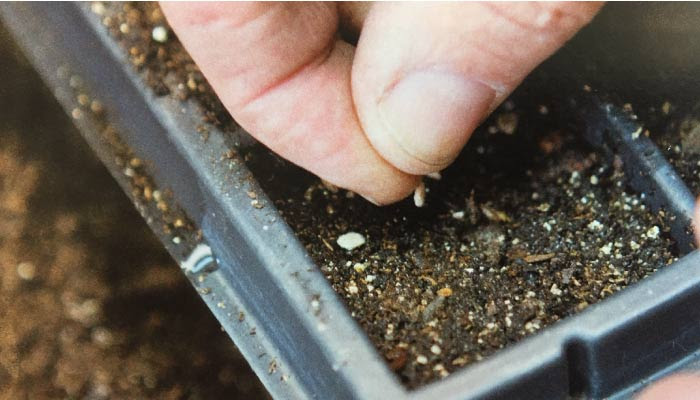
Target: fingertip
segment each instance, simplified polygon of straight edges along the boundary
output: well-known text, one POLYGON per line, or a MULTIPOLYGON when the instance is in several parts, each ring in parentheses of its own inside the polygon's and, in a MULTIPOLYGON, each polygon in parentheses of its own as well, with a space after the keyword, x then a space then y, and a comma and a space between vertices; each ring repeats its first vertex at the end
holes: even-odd
POLYGON ((410 174, 422 175, 443 169, 454 160, 478 125, 525 77, 529 72, 564 43, 594 15, 599 6, 595 4, 547 3, 489 4, 471 3, 407 4, 383 3, 373 6, 364 25, 353 67, 352 87, 355 106, 365 134, 380 155, 400 170, 410 174))
POLYGON ((399 169, 409 174, 424 175, 442 170, 454 160, 468 140, 474 130, 489 110, 496 97, 495 91, 487 85, 454 72, 437 68, 432 68, 412 72, 403 77, 380 98, 375 110, 365 110, 366 113, 376 113, 376 117, 365 116, 365 130, 371 142, 383 157, 399 169))
POLYGON ((368 164, 363 166, 359 166, 352 176, 345 174, 329 176, 324 176, 323 179, 328 181, 337 186, 345 188, 354 192, 376 206, 386 206, 400 201, 412 195, 415 189, 421 183, 421 176, 410 175, 384 164, 379 165, 375 164, 368 164))

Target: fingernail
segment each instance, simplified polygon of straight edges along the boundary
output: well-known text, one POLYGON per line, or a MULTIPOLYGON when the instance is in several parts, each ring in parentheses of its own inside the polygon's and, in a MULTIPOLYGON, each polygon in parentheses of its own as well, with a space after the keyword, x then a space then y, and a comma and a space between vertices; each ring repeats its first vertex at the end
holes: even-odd
POLYGON ((379 104, 379 111, 389 132, 387 133, 404 153, 425 166, 425 170, 413 172, 418 173, 426 173, 438 171, 443 168, 455 158, 473 131, 487 113, 495 98, 495 91, 485 84, 448 71, 432 70, 420 70, 412 73, 401 79, 382 99, 379 104))
POLYGON ((372 198, 372 197, 364 195, 361 195, 364 199, 376 206, 381 206, 381 204, 377 201, 372 198))

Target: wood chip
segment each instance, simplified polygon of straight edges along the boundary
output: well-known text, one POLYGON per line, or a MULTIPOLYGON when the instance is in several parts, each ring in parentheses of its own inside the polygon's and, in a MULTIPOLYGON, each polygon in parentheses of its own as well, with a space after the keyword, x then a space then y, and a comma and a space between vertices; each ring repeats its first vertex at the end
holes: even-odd
POLYGON ((548 253, 544 254, 528 255, 524 257, 524 261, 528 263, 536 263, 544 261, 551 259, 555 257, 555 253, 548 253))

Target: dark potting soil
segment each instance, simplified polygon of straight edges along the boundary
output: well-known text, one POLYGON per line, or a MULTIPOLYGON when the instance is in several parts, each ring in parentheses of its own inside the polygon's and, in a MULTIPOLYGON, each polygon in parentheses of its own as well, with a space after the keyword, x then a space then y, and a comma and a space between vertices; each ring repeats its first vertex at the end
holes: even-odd
POLYGON ((657 112, 656 123, 650 135, 696 196, 700 196, 700 105, 689 109, 677 109, 669 102, 664 102, 657 112))
MULTIPOLYGON (((516 95, 482 126, 456 163, 445 171, 440 181, 426 181, 428 189, 426 207, 416 208, 411 200, 380 209, 346 191, 323 185, 318 179, 269 153, 263 146, 238 150, 355 318, 406 385, 413 388, 445 376, 594 303, 653 273, 675 260, 674 247, 662 214, 652 214, 627 187, 619 160, 609 162, 598 157, 581 140, 576 128, 561 123, 555 105, 518 100, 516 95), (339 247, 338 238, 348 233, 360 234, 365 243, 350 251, 339 247)), ((202 124, 212 123, 226 130, 235 125, 173 34, 162 43, 153 39, 154 27, 168 27, 154 4, 94 3, 92 9, 129 54, 130 60, 157 94, 198 99, 206 116, 202 124)))
POLYGON ((627 103, 623 106, 643 123, 643 134, 651 138, 691 190, 694 195, 700 196, 700 104, 693 103, 696 99, 688 99, 688 93, 680 93, 677 98, 671 98, 659 101, 648 99, 638 104, 627 103))

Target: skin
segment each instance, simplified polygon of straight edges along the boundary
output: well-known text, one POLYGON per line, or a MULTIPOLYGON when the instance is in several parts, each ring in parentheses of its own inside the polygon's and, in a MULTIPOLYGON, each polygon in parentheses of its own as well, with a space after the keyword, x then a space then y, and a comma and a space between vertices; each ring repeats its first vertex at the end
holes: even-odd
POLYGON ((424 174, 442 170, 453 161, 477 125, 537 66, 591 20, 601 5, 596 3, 382 3, 361 5, 328 3, 162 3, 163 11, 178 36, 236 121, 273 151, 335 185, 352 190, 376 204, 388 204, 410 196, 424 174), (356 47, 338 37, 339 26, 360 33, 356 47))
MULTIPOLYGON (((588 23, 602 5, 598 3, 308 3, 164 3, 160 4, 170 24, 236 121, 257 139, 282 156, 331 183, 356 192, 377 205, 388 204, 403 199, 413 192, 423 175, 442 170, 454 160, 478 124, 504 100, 530 72, 588 23), (339 30, 347 37, 359 37, 356 46, 340 38, 339 30)), ((687 399, 700 392, 700 377, 681 375, 664 380, 641 393, 640 399, 687 399)), ((696 213, 696 235, 700 244, 700 201, 696 213)))

